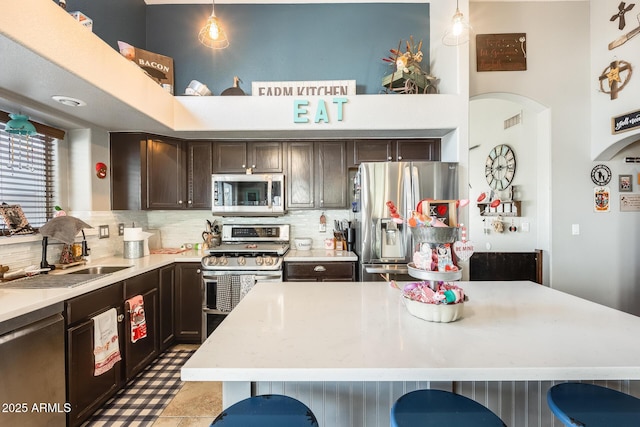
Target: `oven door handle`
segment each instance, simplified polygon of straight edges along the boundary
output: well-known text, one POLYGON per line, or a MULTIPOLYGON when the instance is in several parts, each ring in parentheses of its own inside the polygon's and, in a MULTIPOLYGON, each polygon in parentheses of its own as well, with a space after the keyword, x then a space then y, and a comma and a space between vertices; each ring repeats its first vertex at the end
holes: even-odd
POLYGON ((255 279, 256 281, 263 280, 267 280, 282 279, 282 276, 278 274, 279 275, 255 275, 255 279))

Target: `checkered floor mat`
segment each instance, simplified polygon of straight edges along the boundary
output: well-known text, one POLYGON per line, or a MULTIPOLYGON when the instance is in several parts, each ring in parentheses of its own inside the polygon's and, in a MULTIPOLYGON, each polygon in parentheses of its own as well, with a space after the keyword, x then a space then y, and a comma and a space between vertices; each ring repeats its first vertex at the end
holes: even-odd
POLYGON ((84 423, 82 427, 115 426, 151 426, 184 383, 180 379, 180 368, 196 350, 177 350, 169 349, 157 358, 154 362, 141 372, 113 397, 104 404, 102 408, 96 411, 88 421, 84 423))

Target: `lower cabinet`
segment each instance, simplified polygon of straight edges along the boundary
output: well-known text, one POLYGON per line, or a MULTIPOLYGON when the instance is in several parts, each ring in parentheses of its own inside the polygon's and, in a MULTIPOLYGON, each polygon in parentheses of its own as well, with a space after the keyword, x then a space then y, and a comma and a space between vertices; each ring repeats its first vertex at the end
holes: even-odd
POLYGON ((176 341, 192 343, 201 343, 202 307, 200 263, 177 263, 141 274, 66 301, 64 310, 66 337, 65 348, 66 400, 71 406, 71 410, 67 415, 67 426, 74 427, 80 425, 131 379, 147 366, 163 351, 176 341), (94 345, 94 317, 112 308, 116 309, 119 348, 122 360, 101 375, 95 376, 94 345), (132 314, 127 300, 142 295, 144 306, 144 317, 147 337, 132 342, 132 314))
POLYGON ((78 426, 107 401, 124 383, 124 325, 122 321, 123 315, 123 281, 72 299, 65 302, 66 348, 67 401, 71 406, 71 410, 67 415, 67 424, 71 427, 78 426), (116 308, 118 319, 118 330, 120 350, 123 360, 116 363, 113 368, 98 376, 94 376, 94 327, 92 317, 111 309, 116 308))
POLYGON ((124 280, 125 302, 124 333, 125 349, 125 380, 128 381, 134 377, 158 356, 160 347, 159 342, 159 303, 158 290, 159 276, 158 269, 124 280), (134 328, 142 321, 143 314, 146 327, 146 337, 133 341, 134 328), (134 312, 135 306, 128 303, 129 299, 136 297, 142 296, 144 309, 143 313, 134 312))
POLYGON ((175 306, 174 302, 175 286, 175 269, 174 265, 159 268, 159 288, 158 286, 160 318, 159 324, 160 334, 160 352, 164 351, 172 344, 175 339, 174 327, 175 319, 175 306))
POLYGON ((202 288, 201 263, 176 263, 175 268, 175 335, 176 341, 186 343, 200 343, 202 334, 202 288))
POLYGON ((356 262, 350 262, 340 261, 338 262, 285 262, 284 267, 284 281, 356 281, 356 262))

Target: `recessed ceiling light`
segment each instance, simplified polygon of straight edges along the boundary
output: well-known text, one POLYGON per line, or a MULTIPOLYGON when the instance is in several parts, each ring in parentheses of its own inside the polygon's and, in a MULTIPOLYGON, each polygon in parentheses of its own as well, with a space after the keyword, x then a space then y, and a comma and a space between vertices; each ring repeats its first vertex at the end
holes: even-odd
POLYGON ((52 96, 52 99, 62 104, 67 106, 74 107, 87 106, 86 102, 79 99, 77 99, 65 96, 52 96))

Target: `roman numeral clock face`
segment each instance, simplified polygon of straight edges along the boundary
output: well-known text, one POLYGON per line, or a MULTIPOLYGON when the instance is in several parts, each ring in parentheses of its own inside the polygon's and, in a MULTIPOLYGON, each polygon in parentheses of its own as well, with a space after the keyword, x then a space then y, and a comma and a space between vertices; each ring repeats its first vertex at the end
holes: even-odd
POLYGON ((505 190, 512 182, 515 174, 516 166, 516 161, 514 152, 508 145, 502 144, 494 147, 489 154, 486 161, 485 170, 485 176, 490 187, 495 190, 505 190))

